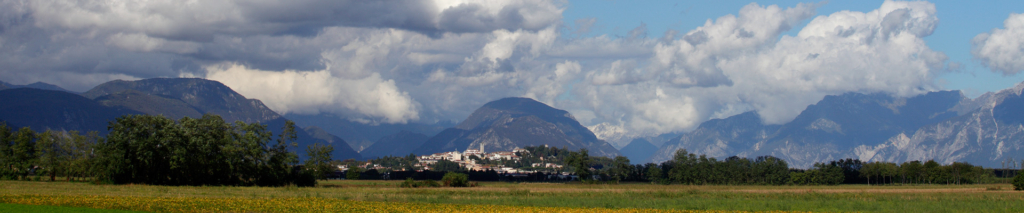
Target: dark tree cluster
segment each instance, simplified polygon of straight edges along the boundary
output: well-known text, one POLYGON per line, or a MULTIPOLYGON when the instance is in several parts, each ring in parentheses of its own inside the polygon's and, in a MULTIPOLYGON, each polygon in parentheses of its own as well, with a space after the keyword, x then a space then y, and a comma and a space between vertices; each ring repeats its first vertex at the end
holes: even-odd
POLYGON ((87 180, 120 184, 132 183, 162 185, 245 185, 278 186, 292 184, 303 186, 315 185, 315 178, 322 178, 331 171, 330 158, 331 146, 313 145, 307 151, 311 158, 307 162, 307 170, 298 165, 297 155, 288 148, 295 145, 296 133, 294 123, 288 121, 275 143, 272 135, 265 125, 256 123, 248 124, 243 122, 227 123, 219 116, 207 114, 198 119, 186 117, 175 121, 162 116, 142 115, 125 115, 109 123, 107 136, 103 138, 95 131, 82 136, 76 131, 48 131, 37 133, 26 127, 14 132, 4 124, 0 125, 0 178, 28 180, 30 176, 48 176, 51 181, 63 176, 70 180, 87 180))
POLYGON ((76 131, 55 131, 49 130, 38 133, 27 127, 14 131, 4 123, 0 123, 0 179, 19 180, 41 179, 41 176, 46 176, 52 181, 59 177, 63 177, 70 181, 91 180, 99 171, 96 163, 97 157, 93 149, 95 145, 103 140, 96 131, 82 135, 76 131))
POLYGON ((785 161, 771 156, 764 156, 752 159, 737 157, 730 157, 720 161, 715 158, 702 155, 698 156, 685 150, 678 150, 672 160, 665 162, 660 165, 649 164, 645 166, 647 181, 659 183, 670 183, 704 185, 709 184, 757 184, 776 185, 787 184, 789 180, 789 167, 785 161))
POLYGON ((295 146, 296 132, 294 123, 288 121, 276 141, 272 142, 272 135, 264 125, 256 123, 249 124, 239 121, 232 124, 227 123, 220 116, 207 114, 198 119, 185 117, 176 122, 163 116, 137 115, 121 116, 110 124, 106 141, 97 146, 102 168, 100 179, 106 181, 119 184, 128 183, 137 183, 163 185, 245 185, 278 186, 292 184, 308 185, 310 179, 316 178, 316 174, 292 166, 298 163, 297 155, 288 150, 288 146, 295 146))

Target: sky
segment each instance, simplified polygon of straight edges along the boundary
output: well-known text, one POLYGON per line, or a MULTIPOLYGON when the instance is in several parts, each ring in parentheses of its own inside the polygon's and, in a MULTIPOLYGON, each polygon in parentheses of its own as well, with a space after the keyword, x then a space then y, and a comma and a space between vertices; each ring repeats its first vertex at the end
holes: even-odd
POLYGON ((259 99, 281 114, 329 114, 371 124, 390 123, 460 121, 484 103, 504 97, 528 97, 566 111, 603 138, 620 146, 630 138, 691 130, 708 120, 755 110, 767 124, 785 123, 825 96, 850 92, 885 93, 903 98, 939 90, 962 90, 969 98, 1006 88, 1024 80, 1024 16, 1024 1, 718 1, 434 0, 365 1, 361 0, 165 0, 131 1, 78 0, 54 1, 0 0, 0 80, 15 84, 47 82, 74 91, 85 91, 106 81, 169 77, 194 77, 219 81, 249 98, 259 99))

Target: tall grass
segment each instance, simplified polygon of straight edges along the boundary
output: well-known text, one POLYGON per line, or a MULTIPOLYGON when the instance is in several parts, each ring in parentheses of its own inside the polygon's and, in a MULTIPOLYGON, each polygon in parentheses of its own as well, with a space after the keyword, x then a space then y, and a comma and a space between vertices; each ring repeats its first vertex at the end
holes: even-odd
POLYGON ((85 183, 0 181, 0 195, 73 195, 139 197, 188 198, 303 199, 330 199, 360 201, 445 204, 483 204, 504 206, 621 208, 693 210, 788 211, 865 212, 1024 212, 1024 193, 1010 190, 1012 186, 1005 184, 971 185, 930 185, 878 186, 856 185, 828 186, 702 186, 638 184, 598 185, 537 183, 482 183, 480 187, 460 188, 399 188, 400 181, 327 181, 314 188, 280 187, 183 187, 136 185, 96 185, 85 183))

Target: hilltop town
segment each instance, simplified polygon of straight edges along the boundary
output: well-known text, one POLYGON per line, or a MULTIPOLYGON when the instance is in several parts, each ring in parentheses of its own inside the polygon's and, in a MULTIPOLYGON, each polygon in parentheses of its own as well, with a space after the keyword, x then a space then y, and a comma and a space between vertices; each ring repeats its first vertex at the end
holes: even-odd
MULTIPOLYGON (((562 172, 563 167, 562 162, 561 149, 549 147, 545 145, 538 147, 515 148, 511 151, 487 152, 483 146, 478 149, 469 149, 462 151, 455 150, 451 151, 418 156, 412 155, 404 157, 386 157, 370 160, 363 163, 354 164, 364 169, 374 169, 380 171, 406 171, 411 169, 416 171, 433 170, 450 170, 440 167, 457 165, 459 170, 478 171, 495 171, 501 173, 533 173, 541 171, 552 172, 562 172), (404 161, 400 163, 394 163, 395 160, 404 161)), ((341 164, 337 167, 342 171, 347 171, 352 164, 341 164)))

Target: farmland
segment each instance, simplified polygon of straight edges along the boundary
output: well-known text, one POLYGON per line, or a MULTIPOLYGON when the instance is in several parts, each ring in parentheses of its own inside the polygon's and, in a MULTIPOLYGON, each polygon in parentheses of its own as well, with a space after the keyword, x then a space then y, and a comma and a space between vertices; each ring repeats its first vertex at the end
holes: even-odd
POLYGON ((318 187, 254 187, 107 185, 67 182, 0 181, 0 203, 36 204, 147 211, 171 211, 186 208, 202 211, 329 211, 387 209, 391 211, 473 211, 483 209, 498 211, 619 211, 658 210, 739 211, 886 212, 959 212, 970 211, 993 212, 1024 212, 1024 193, 1013 191, 1010 184, 879 186, 857 185, 823 186, 712 186, 660 185, 633 183, 623 184, 607 184, 519 183, 485 182, 476 187, 466 188, 399 188, 400 181, 322 181, 318 187))

